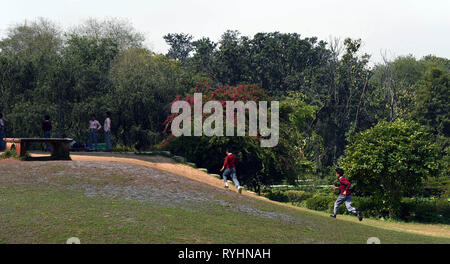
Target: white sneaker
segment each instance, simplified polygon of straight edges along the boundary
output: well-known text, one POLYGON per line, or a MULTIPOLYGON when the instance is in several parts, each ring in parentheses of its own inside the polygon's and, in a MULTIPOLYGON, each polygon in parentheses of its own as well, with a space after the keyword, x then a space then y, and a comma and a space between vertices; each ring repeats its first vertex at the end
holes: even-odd
POLYGON ((238 190, 239 194, 243 193, 242 192, 242 187, 240 186, 239 185, 238 190))
POLYGON ((226 185, 223 187, 228 188, 229 187, 228 184, 224 184, 226 185))

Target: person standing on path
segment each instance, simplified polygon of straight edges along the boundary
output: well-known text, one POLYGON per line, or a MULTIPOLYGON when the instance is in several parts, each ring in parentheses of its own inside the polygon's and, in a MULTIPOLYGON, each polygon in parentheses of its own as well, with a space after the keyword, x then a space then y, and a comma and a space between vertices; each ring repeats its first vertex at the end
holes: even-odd
POLYGON ((95 144, 95 151, 97 151, 98 150, 97 145, 97 137, 96 132, 101 129, 101 125, 100 124, 96 119, 95 115, 93 115, 92 114, 91 119, 89 122, 89 129, 88 127, 89 133, 89 143, 92 150, 92 144, 95 144))
POLYGON ((107 112, 105 114, 104 128, 105 134, 106 150, 107 152, 111 152, 110 134, 111 130, 111 125, 110 114, 111 113, 107 112))
POLYGON ((242 193, 242 186, 240 186, 236 173, 236 167, 237 161, 236 156, 232 153, 230 151, 226 150, 226 158, 225 158, 223 166, 220 171, 222 172, 225 168, 225 170, 223 173, 223 177, 225 184, 225 188, 226 188, 230 187, 228 185, 227 178, 230 174, 235 185, 237 189, 239 193, 242 193))
POLYGON ((334 214, 329 216, 336 218, 339 206, 343 203, 345 203, 347 210, 357 215, 359 221, 362 221, 363 217, 362 218, 361 212, 352 206, 352 198, 350 188, 351 183, 343 176, 344 174, 344 170, 340 168, 336 168, 336 177, 338 177, 340 183, 339 187, 333 186, 331 187, 336 190, 339 189, 340 193, 334 205, 334 214))
MULTIPOLYGON (((42 128, 44 133, 44 138, 51 138, 51 134, 52 126, 50 121, 50 117, 49 115, 45 115, 44 120, 42 124, 42 128)), ((50 150, 50 146, 47 142, 45 151, 49 151, 50 150)))
POLYGON ((5 124, 3 119, 3 115, 4 114, 0 113, 0 151, 4 151, 5 149, 5 141, 4 143, 3 139, 5 136, 5 124))

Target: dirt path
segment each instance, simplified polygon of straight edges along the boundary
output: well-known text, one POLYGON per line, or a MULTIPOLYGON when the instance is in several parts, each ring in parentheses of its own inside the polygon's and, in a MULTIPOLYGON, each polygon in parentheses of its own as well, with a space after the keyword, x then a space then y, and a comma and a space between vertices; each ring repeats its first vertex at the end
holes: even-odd
MULTIPOLYGON (((110 162, 119 162, 138 165, 169 172, 180 176, 185 177, 219 188, 223 188, 224 184, 223 181, 207 173, 183 164, 177 163, 170 158, 159 156, 142 156, 126 154, 112 154, 108 156, 98 155, 88 154, 70 154, 73 161, 87 161, 110 162)), ((235 190, 234 186, 229 186, 235 190)))
MULTIPOLYGON (((117 162, 135 165, 143 166, 167 172, 194 180, 223 190, 224 185, 223 181, 207 173, 183 164, 177 163, 172 159, 160 156, 149 156, 129 154, 103 153, 71 153, 72 161, 97 162, 117 162)), ((424 235, 450 238, 450 225, 436 224, 402 223, 368 219, 360 222, 354 217, 341 215, 338 216, 340 220, 353 222, 356 224, 360 224, 377 227, 385 229, 415 233, 424 235)), ((259 196, 252 192, 243 190, 242 195, 256 199, 261 200, 289 208, 327 217, 327 213, 320 212, 269 200, 266 198, 259 196)), ((230 190, 237 191, 235 187, 230 184, 230 190)), ((33 156, 42 156, 38 154, 33 154, 33 156)))

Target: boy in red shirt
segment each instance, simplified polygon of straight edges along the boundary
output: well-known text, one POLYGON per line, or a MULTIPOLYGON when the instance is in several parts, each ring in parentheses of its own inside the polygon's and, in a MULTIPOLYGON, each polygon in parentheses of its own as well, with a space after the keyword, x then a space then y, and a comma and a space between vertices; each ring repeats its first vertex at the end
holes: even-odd
POLYGON ((242 193, 242 186, 240 186, 238 179, 237 181, 236 170, 236 166, 237 162, 236 157, 234 154, 227 150, 226 151, 226 157, 223 166, 220 171, 221 171, 225 170, 223 174, 223 178, 225 182, 225 188, 228 188, 227 177, 227 176, 231 174, 232 179, 238 189, 238 193, 242 193))
POLYGON ((341 204, 345 202, 348 211, 356 214, 360 222, 363 218, 360 212, 352 206, 352 198, 351 193, 349 189, 351 184, 347 179, 343 177, 344 173, 344 169, 338 168, 336 170, 336 175, 339 179, 340 184, 339 187, 333 186, 332 187, 334 190, 339 189, 340 193, 334 205, 334 214, 329 216, 336 218, 336 216, 338 209, 341 204))

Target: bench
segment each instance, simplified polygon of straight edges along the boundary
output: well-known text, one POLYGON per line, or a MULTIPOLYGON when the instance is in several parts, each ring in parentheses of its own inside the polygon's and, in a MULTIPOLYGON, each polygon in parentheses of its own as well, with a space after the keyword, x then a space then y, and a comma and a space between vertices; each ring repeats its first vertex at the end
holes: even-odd
POLYGON ((70 155, 69 153, 70 143, 74 140, 69 138, 2 138, 6 143, 6 149, 8 150, 15 149, 17 154, 21 157, 25 156, 27 148, 27 144, 31 142, 38 142, 49 143, 51 150, 51 155, 53 159, 70 159, 70 155))

